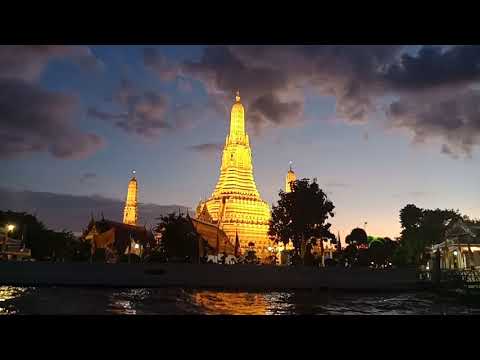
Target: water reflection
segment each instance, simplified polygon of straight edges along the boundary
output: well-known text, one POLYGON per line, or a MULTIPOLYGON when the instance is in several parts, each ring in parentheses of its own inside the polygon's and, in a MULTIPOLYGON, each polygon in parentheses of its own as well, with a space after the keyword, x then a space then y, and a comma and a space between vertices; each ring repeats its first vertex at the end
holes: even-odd
POLYGON ((4 286, 0 286, 0 315, 7 314, 16 314, 17 312, 14 306, 11 306, 9 300, 15 299, 22 296, 29 288, 23 287, 4 286))
POLYGON ((286 293, 280 293, 276 292, 270 293, 225 292, 210 291, 197 291, 192 294, 192 300, 203 309, 203 313, 208 314, 243 315, 267 315, 284 314, 288 313, 291 307, 287 300, 290 295, 286 293))
POLYGON ((47 287, 47 288, 0 286, 0 314, 49 314, 53 315, 74 314, 112 314, 117 315, 170 314, 206 314, 239 315, 348 314, 372 314, 376 315, 387 314, 393 315, 418 314, 480 314, 480 303, 465 303, 457 298, 444 298, 431 293, 376 294, 313 292, 236 292, 189 290, 179 288, 157 289, 153 288, 135 289, 81 288, 47 287))
POLYGON ((114 291, 109 297, 109 305, 108 303, 109 310, 112 314, 123 315, 133 315, 137 314, 136 306, 146 300, 150 295, 150 291, 147 289, 125 289, 127 290, 114 291))

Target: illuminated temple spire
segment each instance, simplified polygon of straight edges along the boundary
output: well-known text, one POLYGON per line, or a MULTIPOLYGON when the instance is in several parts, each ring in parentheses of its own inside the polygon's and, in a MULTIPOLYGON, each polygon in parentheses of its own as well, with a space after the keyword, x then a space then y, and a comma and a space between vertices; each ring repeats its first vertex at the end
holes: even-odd
POLYGON ((231 111, 229 132, 226 138, 223 152, 219 179, 212 195, 208 200, 201 202, 197 208, 197 218, 203 218, 202 214, 208 213, 214 223, 218 225, 227 235, 232 243, 235 243, 237 231, 241 250, 247 250, 249 241, 255 243, 257 253, 260 257, 268 255, 269 238, 267 234, 270 215, 269 205, 261 199, 254 180, 252 158, 249 140, 245 125, 245 110, 241 102, 239 91, 237 91, 231 111))
POLYGON ((138 184, 135 176, 136 170, 132 170, 133 176, 129 183, 125 206, 124 211, 123 223, 131 225, 137 225, 138 215, 137 205, 138 197, 138 184))
POLYGON ((290 165, 289 170, 286 176, 285 183, 285 192, 288 193, 292 191, 291 187, 291 183, 297 180, 296 175, 294 171, 292 169, 292 161, 290 161, 289 164, 290 165))

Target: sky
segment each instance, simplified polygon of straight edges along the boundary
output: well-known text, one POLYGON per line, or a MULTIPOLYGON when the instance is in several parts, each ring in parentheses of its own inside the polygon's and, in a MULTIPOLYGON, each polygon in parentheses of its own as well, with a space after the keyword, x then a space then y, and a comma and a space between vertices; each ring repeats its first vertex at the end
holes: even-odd
POLYGON ((480 46, 321 45, 297 46, 268 45, 122 46, 53 46, 0 46, 0 188, 124 199, 132 169, 136 170, 140 189, 139 200, 144 203, 196 207, 199 200, 211 194, 218 179, 222 146, 228 131, 230 109, 233 104, 235 91, 239 89, 246 112, 246 125, 251 141, 255 179, 262 198, 275 205, 291 160, 298 178, 316 178, 335 205, 332 231, 347 235, 354 227, 366 225, 367 233, 378 236, 399 236, 399 210, 409 202, 425 208, 454 208, 472 217, 480 217, 479 195, 480 169, 478 165, 480 137, 480 46))

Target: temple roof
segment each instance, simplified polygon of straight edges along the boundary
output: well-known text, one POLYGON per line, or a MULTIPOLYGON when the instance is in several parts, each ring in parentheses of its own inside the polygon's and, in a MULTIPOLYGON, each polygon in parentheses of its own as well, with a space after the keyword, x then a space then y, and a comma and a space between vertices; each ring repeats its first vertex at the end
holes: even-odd
POLYGON ((228 255, 234 254, 234 245, 230 241, 228 237, 223 230, 219 229, 215 224, 208 223, 204 221, 197 219, 191 219, 192 223, 196 230, 204 240, 206 240, 208 244, 211 248, 216 250, 217 244, 217 239, 218 237, 219 252, 222 253, 226 252, 228 255))
POLYGON ((138 243, 145 244, 149 242, 154 240, 153 234, 147 230, 144 226, 129 225, 124 223, 118 222, 111 220, 104 219, 90 223, 87 229, 86 234, 95 226, 96 229, 99 234, 102 234, 112 229, 113 228, 115 232, 115 240, 114 245, 117 251, 122 254, 124 253, 126 249, 130 244, 131 238, 138 243))

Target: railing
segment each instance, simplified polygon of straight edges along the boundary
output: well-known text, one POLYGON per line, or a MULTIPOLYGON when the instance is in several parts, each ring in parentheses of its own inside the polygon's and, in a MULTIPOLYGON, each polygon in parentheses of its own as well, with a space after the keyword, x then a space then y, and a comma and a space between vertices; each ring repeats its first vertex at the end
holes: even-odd
MULTIPOLYGON (((446 285, 450 287, 463 288, 473 288, 480 287, 480 271, 476 269, 465 269, 463 270, 441 270, 440 275, 440 283, 446 285)), ((418 280, 426 282, 431 282, 433 279, 433 273, 430 271, 418 271, 418 280)))

